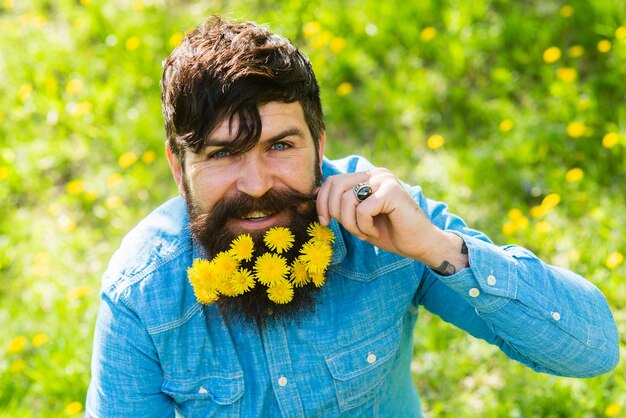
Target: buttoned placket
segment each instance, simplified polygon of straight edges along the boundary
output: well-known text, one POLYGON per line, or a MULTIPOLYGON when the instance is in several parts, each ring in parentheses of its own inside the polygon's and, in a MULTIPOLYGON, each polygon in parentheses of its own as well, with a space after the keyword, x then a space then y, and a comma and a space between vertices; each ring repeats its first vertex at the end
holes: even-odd
POLYGON ((283 417, 300 417, 304 416, 304 411, 302 401, 297 388, 295 376, 293 370, 285 327, 282 323, 276 323, 267 326, 263 333, 263 347, 276 400, 278 404, 283 417))

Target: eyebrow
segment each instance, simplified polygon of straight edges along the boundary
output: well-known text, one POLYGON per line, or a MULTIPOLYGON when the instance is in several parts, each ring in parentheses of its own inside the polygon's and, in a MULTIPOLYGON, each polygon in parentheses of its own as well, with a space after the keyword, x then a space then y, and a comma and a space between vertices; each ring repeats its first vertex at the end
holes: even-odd
MULTIPOLYGON (((303 138, 305 137, 301 129, 297 128, 291 128, 279 133, 276 135, 263 141, 267 143, 274 143, 279 141, 284 138, 292 136, 297 136, 303 138)), ((231 140, 208 138, 205 142, 203 148, 214 147, 227 147, 232 145, 233 141, 231 140)))

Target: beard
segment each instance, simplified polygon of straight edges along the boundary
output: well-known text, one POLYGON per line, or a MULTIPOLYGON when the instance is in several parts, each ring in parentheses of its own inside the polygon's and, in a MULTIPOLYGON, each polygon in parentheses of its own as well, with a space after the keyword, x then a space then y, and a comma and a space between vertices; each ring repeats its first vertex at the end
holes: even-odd
MULTIPOLYGON (((293 189, 279 190, 270 189, 261 197, 255 198, 245 194, 239 194, 230 198, 225 198, 216 203, 210 212, 202 213, 191 194, 185 179, 183 184, 187 197, 187 208, 190 219, 190 228, 193 239, 204 248, 209 259, 221 252, 228 251, 233 240, 243 233, 249 234, 254 242, 254 252, 251 262, 242 261, 241 266, 251 270, 257 257, 270 250, 264 242, 265 229, 251 231, 245 230, 234 230, 229 224, 230 219, 240 219, 253 212, 274 213, 285 211, 289 217, 286 223, 279 225, 290 229, 294 236, 294 242, 291 249, 282 254, 290 265, 299 255, 299 251, 303 244, 310 239, 307 232, 308 225, 318 220, 314 197, 310 194, 304 194, 293 189)), ((293 299, 287 304, 277 304, 269 299, 266 290, 263 286, 256 286, 240 295, 233 297, 220 297, 217 302, 222 315, 228 321, 240 319, 245 323, 254 323, 262 329, 269 320, 280 320, 299 319, 315 311, 315 298, 319 288, 310 282, 301 287, 294 287, 293 299)), ((316 185, 321 184, 321 173, 316 173, 316 185)))

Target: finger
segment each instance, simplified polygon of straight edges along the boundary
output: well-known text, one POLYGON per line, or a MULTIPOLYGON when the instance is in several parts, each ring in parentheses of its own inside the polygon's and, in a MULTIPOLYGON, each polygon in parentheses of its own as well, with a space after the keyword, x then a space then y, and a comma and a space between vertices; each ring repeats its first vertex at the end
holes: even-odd
MULTIPOLYGON (((331 217, 338 220, 341 219, 342 201, 343 196, 347 192, 353 193, 352 189, 356 183, 362 182, 367 180, 367 175, 364 171, 359 173, 353 173, 335 176, 332 180, 329 188, 328 203, 328 210, 331 217)), ((353 196, 353 203, 357 201, 353 196)))
POLYGON ((328 206, 328 199, 331 186, 330 185, 330 177, 319 189, 316 200, 316 207, 320 224, 327 226, 330 221, 330 216, 328 206))
POLYGON ((346 230, 361 239, 366 239, 366 237, 359 228, 359 226, 357 222, 356 213, 359 203, 355 197, 352 189, 345 191, 341 198, 341 205, 339 222, 343 225, 346 230))

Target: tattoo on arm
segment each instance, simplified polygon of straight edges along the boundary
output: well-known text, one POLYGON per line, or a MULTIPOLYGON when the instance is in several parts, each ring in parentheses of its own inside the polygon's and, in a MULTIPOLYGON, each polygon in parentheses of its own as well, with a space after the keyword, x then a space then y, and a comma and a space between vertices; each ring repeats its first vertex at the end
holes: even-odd
MULTIPOLYGON (((457 270, 455 266, 446 260, 442 262, 442 264, 438 267, 432 267, 432 269, 443 276, 447 276, 455 274, 457 270)), ((462 254, 468 254, 468 247, 463 240, 460 252, 462 254)))

